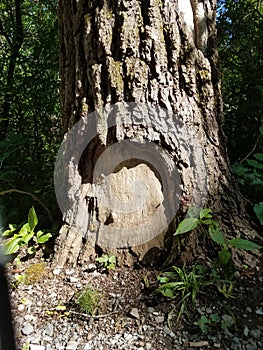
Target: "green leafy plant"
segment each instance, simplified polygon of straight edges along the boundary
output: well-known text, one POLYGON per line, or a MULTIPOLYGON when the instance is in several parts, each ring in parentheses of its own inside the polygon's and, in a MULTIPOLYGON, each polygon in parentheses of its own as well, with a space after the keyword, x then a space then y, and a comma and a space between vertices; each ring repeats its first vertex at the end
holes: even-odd
POLYGON ((169 272, 165 272, 160 276, 156 277, 161 285, 156 289, 156 293, 160 293, 164 296, 173 299, 178 298, 178 304, 180 307, 180 309, 177 320, 181 317, 182 313, 187 309, 187 305, 189 301, 192 305, 195 303, 198 293, 202 291, 204 288, 212 283, 211 281, 205 279, 205 275, 206 271, 204 267, 200 265, 195 266, 188 272, 184 263, 183 268, 173 266, 173 270, 169 272))
POLYGON ((175 233, 177 235, 183 234, 191 231, 200 226, 204 234, 208 233, 209 237, 216 243, 221 246, 221 250, 218 253, 218 261, 221 265, 223 269, 225 275, 227 279, 231 279, 235 271, 235 268, 231 256, 231 252, 229 251, 229 247, 238 248, 236 249, 253 250, 260 249, 261 246, 251 241, 245 239, 237 238, 227 240, 224 235, 220 228, 219 223, 213 219, 212 214, 212 210, 208 208, 201 209, 199 208, 190 208, 189 212, 188 210, 189 217, 181 221, 175 233))
POLYGON ((13 288, 15 288, 19 285, 23 283, 24 283, 26 276, 26 274, 24 273, 16 273, 13 278, 13 279, 10 284, 13 288))
POLYGON ((261 225, 263 225, 263 202, 258 202, 260 203, 255 204, 253 208, 256 215, 261 225))
POLYGON ((220 324, 222 330, 230 328, 235 324, 236 320, 230 315, 225 314, 220 317, 220 315, 216 314, 212 314, 208 316, 202 315, 198 321, 194 322, 194 324, 199 326, 202 331, 202 332, 206 333, 208 330, 209 326, 214 326, 218 327, 218 324, 220 324))
MULTIPOLYGON (((156 291, 166 297, 174 299, 178 296, 180 308, 178 320, 186 309, 189 302, 193 305, 195 303, 197 294, 203 291, 204 288, 210 285, 216 285, 219 292, 227 298, 233 298, 233 283, 232 279, 236 270, 232 258, 230 247, 240 249, 253 250, 262 248, 257 244, 248 240, 238 238, 227 240, 220 229, 219 223, 213 219, 211 208, 203 208, 205 209, 191 207, 188 211, 189 217, 180 222, 174 235, 184 234, 193 230, 200 226, 202 232, 210 237, 212 240, 222 248, 218 252, 218 259, 208 268, 202 265, 196 265, 188 272, 184 264, 182 268, 174 266, 172 271, 163 273, 158 279, 160 284, 156 291), (223 271, 224 278, 222 277, 220 271, 223 271)), ((205 317, 200 318, 199 325, 201 329, 205 330, 210 323, 216 321, 205 317)))
POLYGON ((107 269, 107 270, 114 269, 115 269, 116 265, 116 256, 109 256, 106 254, 105 254, 100 257, 96 258, 95 261, 96 261, 103 265, 103 267, 107 269))
POLYGON ((77 302, 81 308, 86 314, 90 315, 94 315, 94 314, 96 310, 99 305, 100 299, 101 301, 101 296, 97 290, 92 288, 93 287, 87 287, 80 295, 78 298, 77 302))
POLYGON ((245 195, 251 199, 252 199, 253 203, 256 203, 253 208, 256 215, 261 225, 263 225, 263 202, 257 202, 262 199, 261 195, 263 191, 263 154, 262 152, 253 153, 255 148, 259 148, 259 152, 262 148, 262 145, 260 148, 260 140, 263 140, 263 127, 260 127, 259 132, 259 136, 257 142, 259 145, 256 144, 251 152, 243 159, 238 163, 233 164, 232 170, 241 186, 243 191, 245 195), (253 154, 253 158, 248 158, 253 154), (251 193, 254 196, 251 198, 251 193))
POLYGON ((220 322, 220 316, 217 314, 212 314, 207 317, 204 315, 201 316, 199 320, 194 323, 194 324, 199 326, 202 331, 203 332, 207 332, 208 330, 209 325, 214 324, 218 324, 216 323, 220 322))
POLYGON ((20 229, 15 225, 9 224, 9 230, 7 230, 1 235, 4 237, 10 237, 4 243, 4 251, 6 255, 18 253, 22 247, 27 246, 27 250, 28 254, 32 254, 36 252, 37 248, 47 242, 52 235, 51 233, 44 233, 43 231, 39 231, 35 232, 35 229, 38 223, 38 219, 34 207, 29 210, 28 217, 28 222, 23 225, 20 229))

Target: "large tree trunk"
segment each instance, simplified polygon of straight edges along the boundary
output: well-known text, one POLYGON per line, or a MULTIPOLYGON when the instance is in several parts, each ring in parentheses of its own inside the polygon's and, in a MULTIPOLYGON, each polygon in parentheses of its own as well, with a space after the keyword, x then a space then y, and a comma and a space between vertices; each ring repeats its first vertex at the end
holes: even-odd
MULTIPOLYGON (((160 261, 177 259, 182 250, 173 236, 176 220, 180 219, 190 205, 205 207, 210 206, 225 219, 224 224, 232 228, 233 234, 238 234, 240 222, 244 222, 244 207, 230 173, 221 126, 222 120, 222 107, 219 81, 216 68, 215 31, 215 0, 143 0, 113 0, 89 1, 59 0, 61 52, 61 73, 62 85, 61 94, 64 131, 69 132, 61 148, 57 163, 55 181, 58 201, 63 213, 64 223, 58 239, 55 260, 60 265, 81 263, 85 264, 103 251, 117 255, 119 262, 131 265, 137 262, 149 264, 160 261)), ((198 246, 191 242, 192 254, 198 253, 198 246)))

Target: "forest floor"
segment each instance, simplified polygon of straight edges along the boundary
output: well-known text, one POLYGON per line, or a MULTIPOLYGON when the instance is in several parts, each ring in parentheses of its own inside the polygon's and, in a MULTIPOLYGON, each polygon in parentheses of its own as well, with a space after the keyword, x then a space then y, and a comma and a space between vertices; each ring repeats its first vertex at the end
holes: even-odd
POLYGON ((208 287, 205 293, 198 294, 196 304, 177 321, 178 311, 177 301, 165 298, 158 294, 153 293, 157 286, 157 276, 161 273, 153 269, 143 269, 134 270, 116 267, 112 270, 102 270, 94 264, 84 267, 65 269, 52 269, 48 263, 34 259, 23 263, 17 267, 10 263, 7 270, 11 287, 10 292, 16 337, 18 350, 70 350, 109 349, 165 350, 174 349, 215 349, 250 350, 263 349, 263 284, 262 269, 258 267, 251 270, 243 270, 236 278, 233 291, 234 298, 227 299, 213 286, 208 287), (99 301, 93 316, 87 316, 76 302, 83 289, 91 287, 99 292, 99 301), (204 315, 210 320, 207 331, 203 332, 195 323, 204 315), (212 321, 211 315, 217 314, 218 321, 212 321), (24 278, 26 272, 27 278, 19 284, 17 280, 24 278))

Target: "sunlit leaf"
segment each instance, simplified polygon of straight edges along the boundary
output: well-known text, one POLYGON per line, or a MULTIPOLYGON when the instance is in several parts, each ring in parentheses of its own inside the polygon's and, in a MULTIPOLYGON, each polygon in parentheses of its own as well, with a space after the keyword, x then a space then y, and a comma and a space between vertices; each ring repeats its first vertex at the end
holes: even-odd
POLYGON ((30 208, 28 216, 28 223, 31 230, 33 231, 37 224, 38 224, 38 220, 34 207, 30 208))
POLYGON ((8 243, 7 241, 4 245, 4 253, 7 254, 7 255, 16 253, 19 249, 20 248, 19 241, 20 243, 20 238, 15 238, 17 239, 11 239, 8 243))

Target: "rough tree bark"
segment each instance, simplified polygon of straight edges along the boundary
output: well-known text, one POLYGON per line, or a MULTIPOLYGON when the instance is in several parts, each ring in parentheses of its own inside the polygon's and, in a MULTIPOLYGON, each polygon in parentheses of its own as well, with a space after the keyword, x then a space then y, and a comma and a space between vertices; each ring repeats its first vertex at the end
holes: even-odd
MULTIPOLYGON (((56 246, 55 262, 60 265, 81 263, 85 264, 103 251, 117 255, 119 262, 131 266, 136 262, 148 264, 174 260, 186 249, 173 235, 176 220, 180 219, 190 205, 210 206, 222 219, 224 225, 231 228, 234 235, 247 234, 244 205, 230 173, 222 128, 222 106, 218 73, 216 67, 217 61, 215 20, 216 0, 99 0, 59 0, 61 56, 61 98, 64 133, 68 131, 78 121, 82 122, 75 131, 75 141, 65 145, 61 152, 70 156, 57 166, 56 187, 62 186, 67 201, 62 206, 64 222, 56 246), (135 194, 141 199, 136 181, 147 187, 144 207, 134 211, 111 210, 111 198, 113 194, 124 207, 135 194), (90 142, 82 140, 85 127, 94 136, 90 142), (125 140, 131 142, 119 148, 113 146, 125 140), (178 136, 178 129, 182 134, 187 130, 188 138, 178 136), (81 158, 72 149, 83 150, 81 158), (110 113, 104 113, 104 108, 110 110, 110 105, 115 105, 110 113), (124 102, 133 102, 126 109, 124 102), (157 150, 149 146, 156 145, 157 150), (130 153, 124 154, 128 148, 130 153)), ((200 253, 196 238, 187 243, 193 257, 200 253)))

